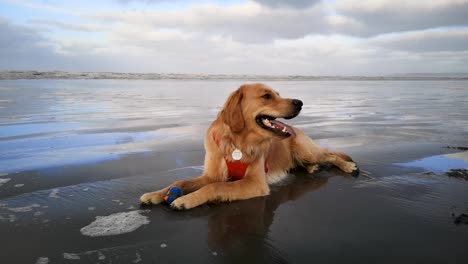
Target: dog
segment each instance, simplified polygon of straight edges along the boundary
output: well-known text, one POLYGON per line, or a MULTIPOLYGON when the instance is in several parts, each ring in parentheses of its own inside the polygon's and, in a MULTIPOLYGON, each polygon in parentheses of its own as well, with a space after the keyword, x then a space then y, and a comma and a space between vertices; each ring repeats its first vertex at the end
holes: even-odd
POLYGON ((290 170, 296 167, 305 167, 309 173, 314 173, 322 164, 331 164, 348 174, 358 174, 359 170, 351 158, 343 153, 326 149, 315 144, 311 138, 306 135, 300 130, 277 120, 277 118, 292 119, 299 114, 304 103, 297 99, 282 98, 275 90, 264 84, 256 83, 242 85, 229 96, 218 116, 206 131, 204 144, 206 152, 204 163, 204 171, 202 175, 192 179, 178 181, 159 191, 143 194, 140 198, 141 204, 158 204, 162 202, 165 194, 169 188, 175 186, 180 188, 185 195, 178 198, 171 203, 172 208, 180 210, 193 208, 209 202, 223 202, 248 199, 268 195, 270 191, 269 184, 277 183, 284 179, 290 170))

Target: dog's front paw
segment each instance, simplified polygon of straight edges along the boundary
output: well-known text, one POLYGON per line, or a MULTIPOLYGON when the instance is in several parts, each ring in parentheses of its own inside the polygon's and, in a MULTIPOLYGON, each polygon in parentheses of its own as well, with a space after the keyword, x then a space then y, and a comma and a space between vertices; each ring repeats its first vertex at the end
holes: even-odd
POLYGON ((143 194, 140 198, 140 203, 144 205, 157 204, 161 203, 163 200, 163 199, 162 195, 158 192, 150 192, 152 193, 147 193, 143 194))
POLYGON ((307 166, 307 169, 308 173, 312 174, 313 173, 319 170, 319 168, 320 168, 318 164, 314 164, 314 165, 307 166))
POLYGON ((359 172, 359 170, 355 163, 353 162, 346 162, 346 163, 342 168, 343 171, 347 173, 353 174, 353 177, 356 172, 359 172))
POLYGON ((185 210, 190 209, 196 206, 190 199, 187 199, 187 196, 183 196, 178 198, 171 203, 171 208, 177 210, 185 210))
POLYGON ((177 210, 183 210, 187 209, 185 207, 185 203, 180 202, 176 201, 179 199, 176 199, 176 200, 172 202, 170 206, 171 206, 172 209, 177 210))

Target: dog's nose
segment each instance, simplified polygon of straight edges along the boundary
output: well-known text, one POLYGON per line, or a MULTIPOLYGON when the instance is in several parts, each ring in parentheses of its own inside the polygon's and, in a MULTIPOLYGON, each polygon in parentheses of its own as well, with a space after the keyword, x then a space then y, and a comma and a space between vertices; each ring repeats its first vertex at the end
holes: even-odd
POLYGON ((292 102, 293 105, 297 107, 299 107, 303 106, 303 102, 301 100, 293 99, 292 102))

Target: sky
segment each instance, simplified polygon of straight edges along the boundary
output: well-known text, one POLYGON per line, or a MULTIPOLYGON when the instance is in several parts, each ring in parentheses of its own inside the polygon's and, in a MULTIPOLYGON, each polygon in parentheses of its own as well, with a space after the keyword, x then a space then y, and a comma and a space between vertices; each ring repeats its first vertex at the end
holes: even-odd
POLYGON ((0 70, 77 71, 171 73, 298 75, 380 75, 406 73, 468 73, 468 0, 293 0, 289 1, 269 0, 213 0, 193 1, 171 0, 86 0, 74 1, 52 0, 0 0, 0 70))

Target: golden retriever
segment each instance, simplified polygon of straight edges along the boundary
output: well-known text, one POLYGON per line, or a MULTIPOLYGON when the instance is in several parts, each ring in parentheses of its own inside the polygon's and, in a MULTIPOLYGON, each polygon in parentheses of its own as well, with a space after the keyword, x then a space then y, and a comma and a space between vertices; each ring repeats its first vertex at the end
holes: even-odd
POLYGON ((174 186, 181 188, 184 195, 171 202, 172 209, 190 209, 208 202, 217 201, 233 201, 268 195, 270 190, 268 184, 278 182, 285 178, 289 170, 298 166, 305 167, 310 174, 317 170, 321 164, 333 164, 346 173, 358 173, 358 168, 349 156, 343 153, 329 150, 316 145, 313 141, 300 130, 276 120, 278 118, 290 119, 296 117, 302 109, 302 101, 295 99, 288 99, 280 97, 279 93, 264 84, 244 84, 230 95, 216 119, 207 130, 205 137, 205 152, 204 171, 202 175, 192 179, 177 181, 170 186, 158 191, 144 194, 139 198, 142 204, 160 204, 168 188, 174 186))

